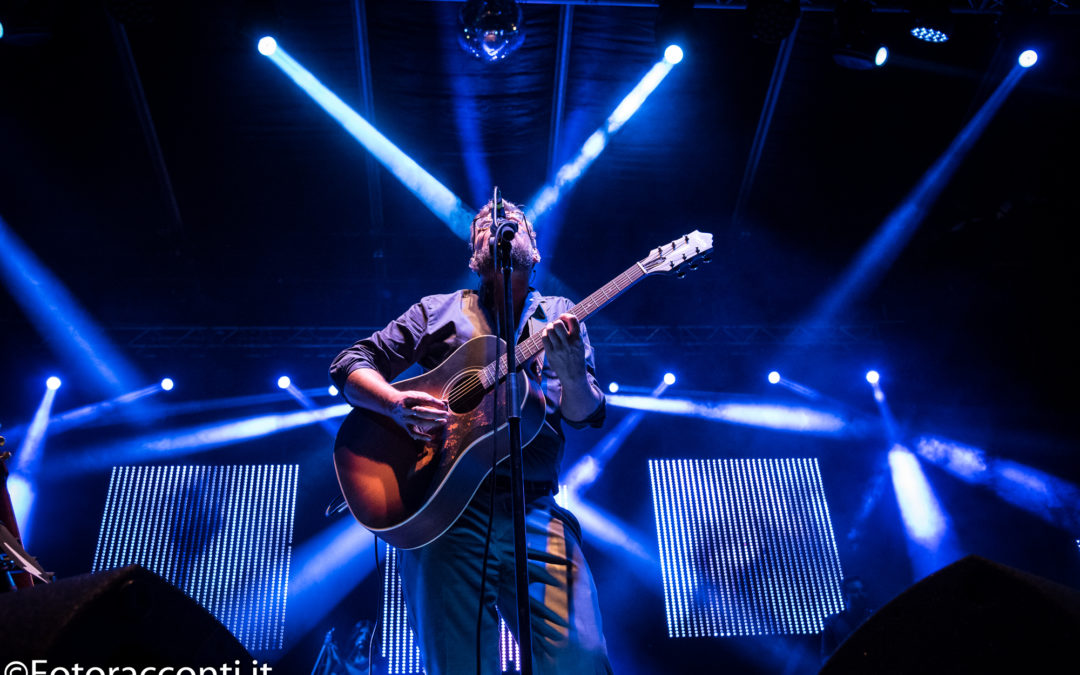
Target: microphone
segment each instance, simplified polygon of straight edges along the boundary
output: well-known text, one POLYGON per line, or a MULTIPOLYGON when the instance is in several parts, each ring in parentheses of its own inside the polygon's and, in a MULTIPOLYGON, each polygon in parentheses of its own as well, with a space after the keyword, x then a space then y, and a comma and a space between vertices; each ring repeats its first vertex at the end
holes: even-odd
POLYGON ((502 199, 499 188, 496 185, 494 192, 492 215, 492 221, 490 229, 492 238, 491 241, 493 245, 496 242, 503 242, 508 243, 512 241, 518 230, 518 226, 517 222, 506 217, 505 204, 502 199))

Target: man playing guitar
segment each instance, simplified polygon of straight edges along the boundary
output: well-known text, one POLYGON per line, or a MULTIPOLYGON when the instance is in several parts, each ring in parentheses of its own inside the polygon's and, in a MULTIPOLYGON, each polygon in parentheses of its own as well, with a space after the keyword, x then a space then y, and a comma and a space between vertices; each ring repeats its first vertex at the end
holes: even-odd
MULTIPOLYGON (((505 202, 506 217, 519 223, 519 234, 512 241, 514 306, 518 340, 542 334, 543 351, 524 367, 528 388, 544 408, 542 422, 529 438, 522 433, 534 664, 536 674, 610 673, 594 582, 582 552, 580 526, 572 514, 554 502, 564 445, 563 423, 573 427, 600 426, 605 416, 604 397, 595 377, 593 355, 584 326, 569 310, 574 304, 566 298, 542 295, 528 285, 533 267, 540 259, 534 234, 519 207, 505 202)), ((431 675, 472 673, 479 672, 500 673, 497 641, 499 609, 513 631, 516 625, 513 534, 508 463, 503 461, 479 486, 460 515, 433 541, 399 550, 399 564, 410 621, 417 634, 426 670, 431 675)), ((433 445, 462 432, 454 428, 455 397, 396 387, 388 383, 415 362, 430 371, 475 337, 495 334, 495 308, 501 306, 503 284, 487 245, 493 205, 490 201, 472 221, 470 267, 480 278, 480 289, 425 297, 382 330, 342 351, 331 365, 330 376, 351 404, 389 419, 429 452, 433 445)), ((423 471, 423 457, 415 465, 423 471)))

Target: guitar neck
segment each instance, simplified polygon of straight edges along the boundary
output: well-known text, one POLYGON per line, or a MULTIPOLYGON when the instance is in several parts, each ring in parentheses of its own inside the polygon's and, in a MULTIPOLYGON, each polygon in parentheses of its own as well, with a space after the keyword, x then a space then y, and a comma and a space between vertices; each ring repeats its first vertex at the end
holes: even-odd
MULTIPOLYGON (((647 275, 640 263, 636 263, 614 279, 571 308, 568 312, 583 321, 609 303, 647 275)), ((532 335, 517 345, 515 355, 518 369, 531 358, 543 349, 542 334, 537 333, 532 335)), ((495 377, 496 364, 492 362, 480 372, 480 379, 485 387, 492 387, 497 380, 502 380, 507 374, 507 358, 505 354, 498 360, 498 378, 495 377)))

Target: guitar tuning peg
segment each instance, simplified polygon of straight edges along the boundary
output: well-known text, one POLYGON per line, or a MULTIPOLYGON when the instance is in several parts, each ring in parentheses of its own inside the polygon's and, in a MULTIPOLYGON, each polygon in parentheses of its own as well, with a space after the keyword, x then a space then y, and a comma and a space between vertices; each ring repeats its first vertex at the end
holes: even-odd
POLYGON ((674 274, 677 278, 681 279, 685 277, 685 269, 680 269, 674 274))
POLYGON ((702 258, 702 262, 706 263, 710 263, 711 261, 711 253, 706 253, 702 258))
POLYGON ((689 265, 689 269, 694 270, 698 269, 699 263, 699 262, 695 260, 696 261, 691 261, 689 265))

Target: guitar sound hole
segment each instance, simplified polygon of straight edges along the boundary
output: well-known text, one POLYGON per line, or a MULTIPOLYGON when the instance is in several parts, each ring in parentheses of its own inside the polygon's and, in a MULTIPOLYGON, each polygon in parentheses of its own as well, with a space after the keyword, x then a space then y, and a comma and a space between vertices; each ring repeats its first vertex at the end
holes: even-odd
POLYGON ((485 389, 477 375, 472 374, 464 377, 454 383, 449 392, 447 397, 450 409, 455 413, 460 414, 468 412, 476 408, 483 399, 485 393, 485 389))

